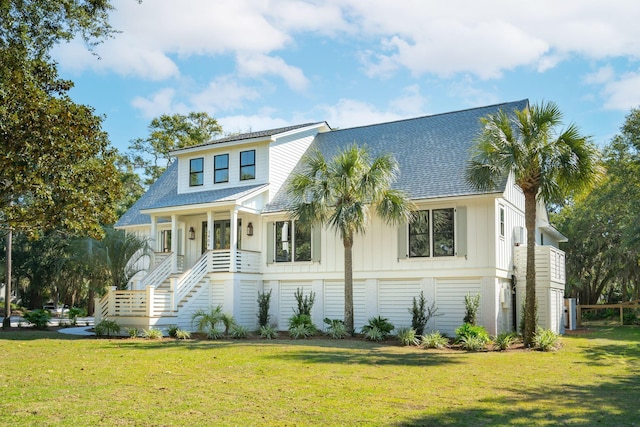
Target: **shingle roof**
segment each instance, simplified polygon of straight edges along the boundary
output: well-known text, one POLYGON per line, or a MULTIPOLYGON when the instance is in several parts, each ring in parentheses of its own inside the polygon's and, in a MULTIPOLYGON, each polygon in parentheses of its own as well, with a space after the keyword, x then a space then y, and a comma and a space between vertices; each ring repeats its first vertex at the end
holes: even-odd
POLYGON ((178 164, 175 160, 158 179, 147 191, 118 221, 115 225, 117 227, 123 227, 135 225, 151 224, 150 215, 141 213, 142 210, 168 207, 175 207, 206 203, 231 201, 236 200, 262 188, 266 188, 268 184, 260 184, 231 188, 179 194, 177 193, 178 175, 178 164))
MULTIPOLYGON (((480 130, 480 118, 502 109, 506 111, 520 110, 528 106, 528 99, 519 101, 392 122, 339 130, 318 134, 310 148, 317 147, 328 160, 340 150, 353 143, 367 144, 373 157, 386 153, 392 153, 399 164, 400 175, 393 188, 405 191, 413 200, 477 194, 479 192, 466 182, 464 175, 470 149, 480 130)), ((285 184, 264 211, 271 212, 286 210, 288 203, 285 184)))
MULTIPOLYGON (((233 135, 209 141, 208 142, 184 148, 187 149, 201 147, 223 143, 243 140, 247 139, 266 138, 293 130, 310 126, 317 125, 325 122, 318 122, 314 123, 308 123, 260 131, 246 133, 233 135)), ((174 153, 176 153, 183 150, 175 150, 174 153)))

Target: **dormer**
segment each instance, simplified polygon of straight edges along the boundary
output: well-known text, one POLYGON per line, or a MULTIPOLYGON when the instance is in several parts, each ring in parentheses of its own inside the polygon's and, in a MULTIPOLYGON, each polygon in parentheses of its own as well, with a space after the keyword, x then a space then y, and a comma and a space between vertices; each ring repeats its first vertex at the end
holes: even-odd
POLYGON ((269 200, 282 185, 318 133, 331 130, 326 122, 319 122, 236 135, 214 140, 203 144, 173 151, 171 154, 176 157, 178 164, 178 194, 269 184, 269 200))

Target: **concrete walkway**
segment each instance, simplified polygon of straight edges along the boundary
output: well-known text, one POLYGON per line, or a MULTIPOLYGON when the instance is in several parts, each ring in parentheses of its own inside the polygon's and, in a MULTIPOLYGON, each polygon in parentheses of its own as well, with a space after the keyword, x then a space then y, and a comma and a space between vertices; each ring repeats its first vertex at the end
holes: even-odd
POLYGON ((62 328, 58 330, 59 333, 71 335, 82 336, 91 336, 95 335, 95 333, 88 330, 93 328, 93 326, 84 326, 82 327, 76 327, 62 328))

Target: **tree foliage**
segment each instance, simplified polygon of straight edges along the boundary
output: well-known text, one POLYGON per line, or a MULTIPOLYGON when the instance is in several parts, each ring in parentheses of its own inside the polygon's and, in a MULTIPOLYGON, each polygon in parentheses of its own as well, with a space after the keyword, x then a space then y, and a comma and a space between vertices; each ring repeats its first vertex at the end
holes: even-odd
POLYGON ((640 109, 634 109, 629 114, 620 132, 604 150, 604 165, 606 169, 606 176, 594 189, 563 208, 556 218, 560 230, 570 239, 563 247, 567 253, 567 294, 578 298, 581 304, 594 304, 603 299, 610 303, 640 299, 640 227, 637 219, 640 206, 640 109))
POLYGON ((559 201, 592 185, 598 176, 598 151, 586 136, 582 135, 577 127, 572 124, 561 130, 557 130, 562 124, 563 115, 555 103, 550 102, 531 106, 520 111, 509 112, 501 110, 482 119, 482 130, 473 149, 472 155, 466 170, 467 181, 480 190, 494 190, 512 173, 516 184, 523 190, 525 201, 525 223, 527 231, 527 255, 524 341, 526 345, 532 345, 536 326, 535 291, 535 240, 536 212, 538 201, 551 202, 559 201))
POLYGON ((175 150, 200 144, 210 141, 213 137, 222 133, 222 129, 215 118, 210 117, 206 112, 192 112, 186 115, 178 114, 164 114, 152 120, 148 127, 149 135, 145 138, 139 138, 132 140, 129 147, 131 151, 130 158, 132 163, 139 167, 143 168, 147 178, 145 183, 150 185, 161 175, 172 160, 170 153, 175 150))
POLYGON ((397 163, 391 154, 387 154, 372 158, 367 147, 354 144, 341 151, 327 162, 321 151, 314 150, 302 159, 303 170, 293 176, 288 189, 293 201, 290 210, 291 216, 305 225, 322 225, 327 224, 337 232, 343 242, 345 257, 345 307, 344 322, 349 333, 354 333, 353 304, 352 249, 355 236, 365 232, 369 224, 372 211, 389 224, 395 224, 408 221, 413 217, 413 206, 404 193, 390 188, 399 171, 397 163))

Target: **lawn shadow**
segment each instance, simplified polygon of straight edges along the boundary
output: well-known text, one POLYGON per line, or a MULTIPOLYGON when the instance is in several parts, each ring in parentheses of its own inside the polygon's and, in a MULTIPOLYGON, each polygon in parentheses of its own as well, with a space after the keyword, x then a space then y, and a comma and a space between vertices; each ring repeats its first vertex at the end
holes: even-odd
POLYGON ((58 328, 38 329, 27 327, 16 328, 18 327, 14 327, 10 328, 0 328, 0 342, 4 340, 11 341, 27 341, 44 339, 51 340, 75 340, 88 338, 87 336, 83 336, 59 333, 58 328))
POLYGON ((441 414, 418 417, 392 424, 396 426, 464 426, 514 425, 528 426, 532 425, 613 426, 634 426, 640 424, 640 416, 634 396, 640 395, 640 377, 631 375, 627 377, 611 378, 596 385, 583 386, 560 384, 553 386, 504 389, 511 395, 479 400, 478 404, 484 407, 450 407, 441 414), (566 406, 566 410, 558 410, 558 405, 566 406))

